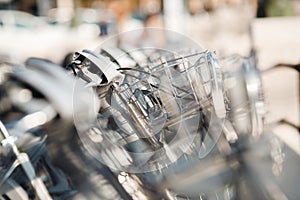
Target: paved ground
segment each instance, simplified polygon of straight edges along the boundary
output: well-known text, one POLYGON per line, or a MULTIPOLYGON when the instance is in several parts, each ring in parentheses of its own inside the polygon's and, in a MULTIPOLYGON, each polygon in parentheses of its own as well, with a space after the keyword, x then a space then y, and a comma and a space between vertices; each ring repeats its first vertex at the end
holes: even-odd
MULTIPOLYGON (((253 23, 253 35, 255 48, 258 50, 258 67, 261 69, 266 69, 278 63, 291 63, 293 64, 300 63, 300 17, 275 18, 263 19, 255 20, 253 23)), ((283 68, 263 73, 263 81, 266 94, 267 107, 269 112, 267 116, 267 122, 275 121, 279 119, 284 118, 295 124, 300 125, 300 101, 299 97, 300 85, 299 75, 293 70, 283 68)), ((275 129, 275 133, 300 154, 300 140, 299 135, 296 130, 286 126, 280 126, 275 129)))

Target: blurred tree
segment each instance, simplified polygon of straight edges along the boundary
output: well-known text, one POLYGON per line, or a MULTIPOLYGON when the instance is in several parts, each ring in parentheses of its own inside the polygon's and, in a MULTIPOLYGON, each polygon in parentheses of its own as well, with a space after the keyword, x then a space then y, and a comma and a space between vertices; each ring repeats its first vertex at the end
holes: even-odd
POLYGON ((283 16, 292 16, 294 13, 291 5, 290 5, 288 0, 268 0, 268 3, 266 8, 267 14, 268 17, 283 16))

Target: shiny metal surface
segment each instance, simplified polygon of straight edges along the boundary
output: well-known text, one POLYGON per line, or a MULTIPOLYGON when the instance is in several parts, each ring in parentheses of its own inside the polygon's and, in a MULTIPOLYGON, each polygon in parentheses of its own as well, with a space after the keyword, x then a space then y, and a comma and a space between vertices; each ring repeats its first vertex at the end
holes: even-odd
MULTIPOLYGON (((9 103, 0 114, 19 149, 38 144, 44 144, 49 155, 41 165, 37 165, 34 158, 44 154, 40 151, 28 152, 28 157, 37 176, 48 177, 51 181, 50 171, 40 169, 48 168, 56 172, 60 185, 54 188, 64 188, 65 193, 61 192, 59 198, 80 200, 85 199, 220 199, 224 200, 243 199, 298 199, 300 194, 296 187, 300 179, 298 171, 300 165, 298 153, 273 132, 273 125, 266 125, 264 119, 266 113, 265 100, 261 76, 252 59, 238 56, 219 58, 213 53, 202 49, 183 49, 171 47, 164 49, 146 49, 130 46, 123 47, 104 47, 94 51, 85 50, 75 53, 73 62, 68 65, 69 72, 59 69, 55 64, 39 60, 30 60, 22 67, 4 73, 3 77, 8 82, 1 82, 1 100, 7 99, 9 103), (62 172, 57 172, 58 167, 62 172), (57 168, 52 167, 53 163, 57 168)), ((6 178, 2 180, 1 195, 10 195, 20 199, 31 199, 33 194, 24 185, 24 179, 18 179, 14 171, 17 165, 5 150, 5 139, 1 138, 0 157, 12 163, 4 165, 0 161, 0 173, 8 171, 6 178), (7 188, 13 188, 14 193, 10 194, 7 188)), ((52 199, 56 198, 51 184, 45 179, 41 179, 52 199)), ((34 197, 40 196, 39 190, 34 197)))

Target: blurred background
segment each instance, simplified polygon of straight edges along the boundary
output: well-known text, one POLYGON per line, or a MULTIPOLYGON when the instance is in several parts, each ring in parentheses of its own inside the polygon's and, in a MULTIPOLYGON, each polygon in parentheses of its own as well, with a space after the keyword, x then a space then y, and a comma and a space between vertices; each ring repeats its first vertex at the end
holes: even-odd
POLYGON ((282 48, 277 48, 283 58, 293 59, 289 51, 280 49, 285 48, 283 43, 288 44, 290 51, 299 50, 299 29, 300 0, 0 0, 0 53, 22 60, 30 56, 35 56, 49 59, 57 63, 61 64, 68 53, 85 48, 96 48, 106 37, 122 32, 147 27, 167 28, 181 33, 190 37, 206 49, 217 51, 221 55, 227 55, 236 53, 247 56, 253 47, 258 49, 263 57, 261 61, 265 66, 274 64, 280 60, 271 60, 264 51, 265 47, 272 56, 277 44, 282 48))
MULTIPOLYGON (((255 53, 258 67, 262 71, 268 69, 277 64, 284 63, 296 64, 300 62, 300 0, 0 0, 0 55, 22 62, 29 57, 37 57, 44 58, 61 65, 66 65, 66 60, 70 57, 70 53, 84 49, 94 49, 109 37, 121 32, 147 27, 166 28, 183 34, 189 37, 205 49, 213 51, 220 57, 236 54, 247 56, 255 53)), ((299 109, 299 81, 297 72, 289 69, 279 69, 272 71, 268 71, 263 77, 267 102, 270 113, 267 118, 267 122, 272 122, 281 119, 286 119, 295 124, 300 124, 299 109)), ((144 35, 134 35, 129 38, 123 38, 123 40, 145 40, 144 35)))

